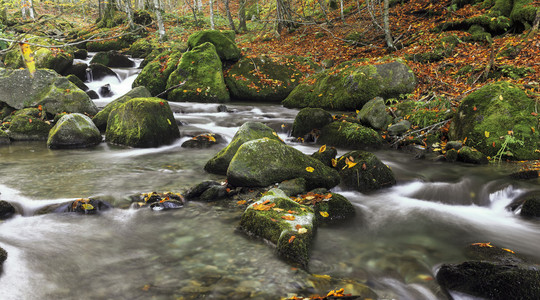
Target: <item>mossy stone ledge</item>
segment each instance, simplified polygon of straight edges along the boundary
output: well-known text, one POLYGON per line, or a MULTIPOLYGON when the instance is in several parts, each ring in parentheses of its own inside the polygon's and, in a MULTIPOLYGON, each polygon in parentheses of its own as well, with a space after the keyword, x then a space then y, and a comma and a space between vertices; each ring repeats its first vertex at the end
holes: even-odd
POLYGON ((362 192, 367 192, 376 190, 394 185, 397 182, 391 169, 380 160, 375 154, 366 151, 357 150, 346 153, 338 159, 336 167, 341 177, 342 186, 362 192))

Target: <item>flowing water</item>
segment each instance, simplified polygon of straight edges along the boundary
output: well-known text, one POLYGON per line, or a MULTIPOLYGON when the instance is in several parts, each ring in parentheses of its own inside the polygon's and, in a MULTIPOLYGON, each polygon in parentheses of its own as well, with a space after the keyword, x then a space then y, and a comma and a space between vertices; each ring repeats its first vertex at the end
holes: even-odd
MULTIPOLYGON (((0 246, 9 252, 0 281, 0 299, 277 299, 295 293, 306 296, 312 293, 323 294, 331 289, 344 287, 347 293, 358 293, 364 284, 375 290, 381 299, 446 299, 433 278, 439 264, 466 260, 461 251, 470 242, 487 242, 516 251, 535 260, 540 260, 540 223, 523 219, 506 209, 506 205, 525 191, 537 188, 538 182, 516 182, 508 178, 507 166, 474 166, 413 160, 408 154, 388 150, 375 152, 396 174, 398 184, 391 188, 367 194, 334 188, 352 201, 357 210, 357 218, 347 226, 319 228, 308 271, 293 268, 278 259, 269 245, 249 238, 236 230, 242 211, 234 202, 203 203, 191 202, 182 209, 157 213, 148 209, 114 209, 92 217, 70 214, 32 215, 36 210, 48 204, 99 195, 118 203, 131 194, 155 191, 182 191, 203 180, 225 178, 204 172, 203 164, 229 142, 240 125, 247 121, 260 121, 274 128, 289 144, 306 153, 314 153, 319 146, 296 144, 286 134, 297 112, 277 105, 236 103, 227 105, 229 112, 218 112, 218 104, 171 103, 183 137, 172 145, 149 149, 135 149, 103 144, 91 149, 48 150, 44 142, 19 142, 0 147, 0 199, 14 203, 24 215, 0 223, 0 246), (227 143, 208 149, 190 149, 179 146, 190 137, 205 132, 219 133, 227 143)), ((127 92, 136 74, 131 70, 124 70, 124 80, 116 84, 115 77, 92 83, 93 88, 110 82, 114 90, 127 92)), ((101 107, 114 98, 95 101, 101 107)), ((454 297, 466 299, 462 294, 454 297)))

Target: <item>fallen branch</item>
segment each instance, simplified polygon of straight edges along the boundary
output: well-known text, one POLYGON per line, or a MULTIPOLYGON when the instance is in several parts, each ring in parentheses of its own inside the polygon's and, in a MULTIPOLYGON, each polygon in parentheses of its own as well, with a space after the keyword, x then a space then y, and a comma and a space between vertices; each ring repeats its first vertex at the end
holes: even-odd
POLYGON ((416 137, 420 138, 425 136, 430 133, 443 127, 453 119, 448 119, 443 121, 442 121, 414 131, 409 132, 398 139, 394 142, 392 143, 391 147, 394 147, 399 143, 412 136, 416 133, 422 133, 416 137))
POLYGON ((155 96, 155 97, 159 97, 166 94, 171 91, 182 86, 186 83, 186 80, 177 85, 171 87, 160 93, 155 96))

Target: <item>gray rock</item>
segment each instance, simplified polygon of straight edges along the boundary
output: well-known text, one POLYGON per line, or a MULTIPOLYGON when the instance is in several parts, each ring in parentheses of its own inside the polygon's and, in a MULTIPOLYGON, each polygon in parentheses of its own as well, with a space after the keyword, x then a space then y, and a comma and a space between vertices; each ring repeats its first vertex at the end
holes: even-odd
POLYGON ((386 111, 386 106, 383 98, 379 97, 376 97, 365 104, 359 112, 357 117, 363 124, 375 129, 380 130, 386 130, 391 119, 390 115, 386 111))
POLYGON ((398 136, 403 134, 407 132, 411 127, 411 123, 407 120, 402 120, 398 122, 389 126, 388 129, 388 133, 393 136, 398 136))
POLYGON ((100 143, 102 139, 101 134, 90 118, 82 114, 76 113, 72 114, 64 115, 49 132, 47 143, 47 146, 52 149, 69 148, 81 148, 94 146, 100 143))
POLYGON ((292 131, 291 135, 295 137, 303 137, 314 129, 320 129, 329 124, 333 121, 332 115, 328 112, 320 108, 302 108, 296 116, 293 124, 292 131))

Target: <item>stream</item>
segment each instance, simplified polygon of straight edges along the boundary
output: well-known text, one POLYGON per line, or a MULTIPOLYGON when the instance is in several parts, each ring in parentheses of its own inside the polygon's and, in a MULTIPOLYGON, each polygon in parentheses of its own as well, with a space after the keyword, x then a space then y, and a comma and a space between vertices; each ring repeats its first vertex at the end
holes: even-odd
MULTIPOLYGON (((237 230, 242 211, 234 201, 208 203, 190 202, 180 210, 156 212, 149 209, 113 209, 97 215, 62 214, 32 215, 40 207, 84 197, 101 196, 114 202, 134 194, 146 192, 182 191, 204 180, 224 180, 223 176, 206 173, 203 169, 205 162, 229 142, 239 127, 247 121, 260 121, 275 129, 288 144, 307 154, 317 151, 320 145, 295 143, 287 134, 298 111, 277 105, 254 103, 228 103, 228 112, 218 112, 218 104, 186 103, 170 103, 183 137, 173 144, 157 148, 139 149, 103 144, 87 149, 49 150, 44 142, 16 142, 0 147, 0 198, 16 205, 23 214, 0 223, 0 246, 9 253, 0 280, 0 298, 4 300, 43 299, 278 299, 292 295, 326 294, 330 289, 345 288, 345 293, 358 294, 364 284, 373 289, 381 299, 447 299, 434 279, 437 268, 444 263, 464 262, 463 248, 470 243, 485 242, 513 250, 536 261, 540 261, 540 223, 523 219, 505 208, 520 194, 538 187, 538 181, 515 181, 509 178, 509 167, 504 164, 479 166, 415 160, 412 155, 394 150, 379 150, 375 154, 394 170, 398 183, 394 187, 367 194, 335 188, 355 205, 358 215, 350 225, 335 227, 322 227, 317 231, 308 271, 293 268, 277 258, 273 248, 263 242, 251 239, 237 230), (208 132, 221 134, 227 142, 208 149, 181 148, 181 144, 192 136, 208 132)), ((128 91, 137 74, 137 69, 114 70, 121 75, 88 84, 92 89, 110 83, 116 96, 95 100, 99 108, 128 91)), ((463 295, 452 294, 455 299, 473 299, 463 295)), ((338 149, 342 155, 347 149, 338 149)))

